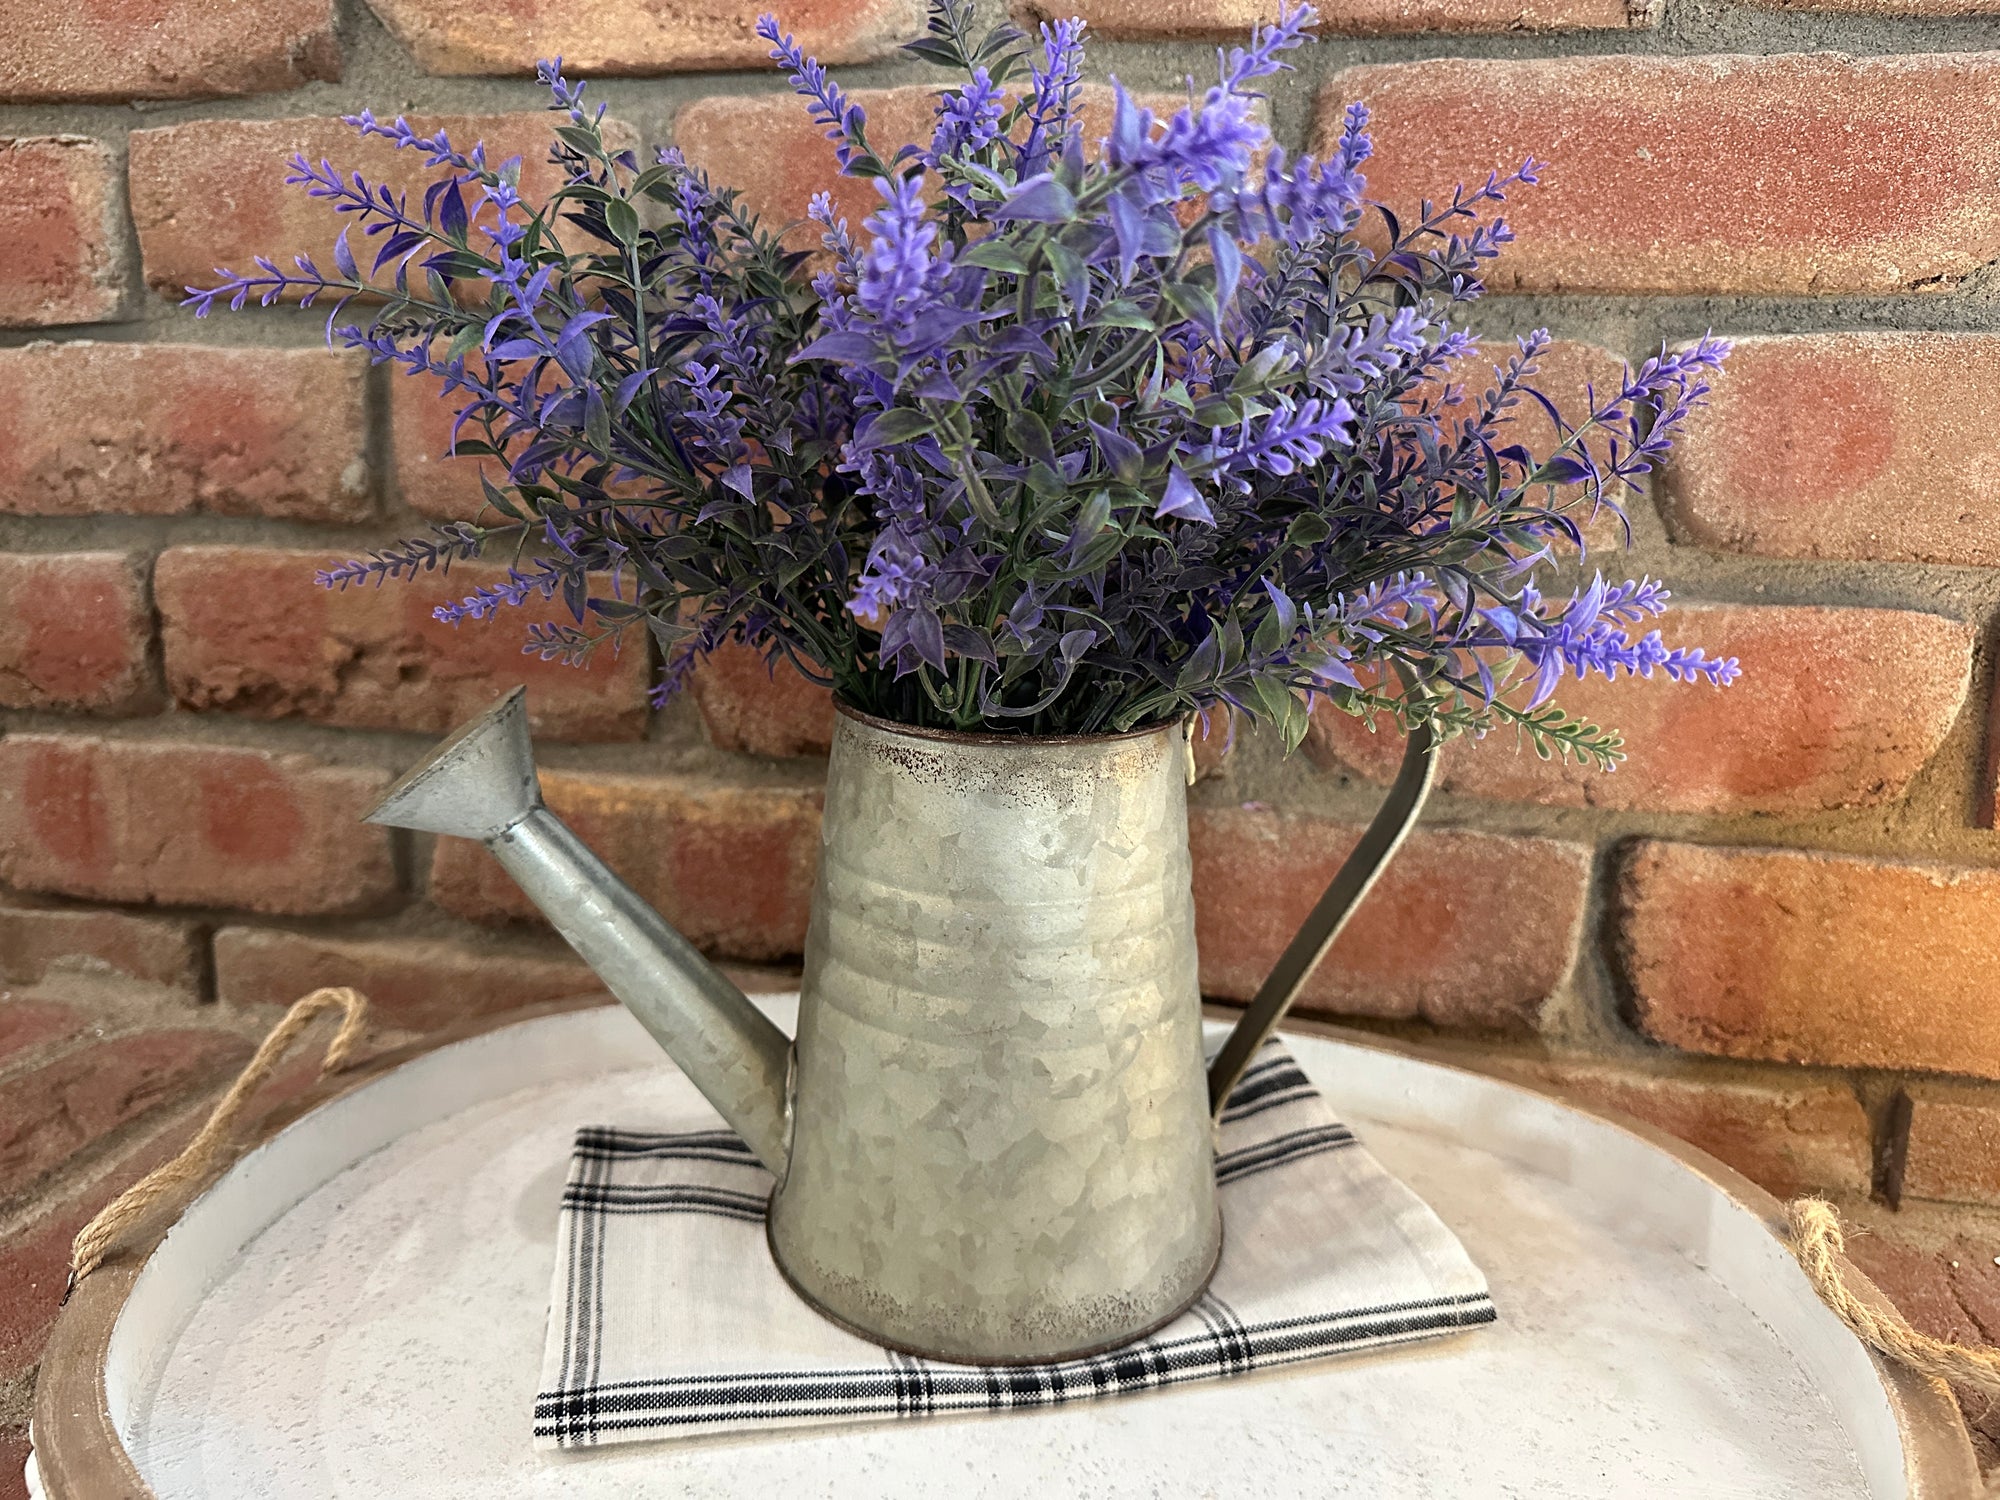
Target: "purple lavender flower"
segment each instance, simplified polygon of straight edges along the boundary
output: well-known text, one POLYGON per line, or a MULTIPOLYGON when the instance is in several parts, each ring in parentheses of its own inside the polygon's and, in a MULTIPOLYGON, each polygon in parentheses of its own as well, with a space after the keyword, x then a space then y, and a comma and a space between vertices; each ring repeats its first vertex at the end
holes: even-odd
POLYGON ((1617 738, 1545 703, 1567 678, 1647 676, 1726 686, 1740 668, 1651 629, 1668 595, 1648 578, 1543 597, 1535 572, 1583 550, 1581 521, 1654 467, 1705 396, 1727 346, 1713 339, 1662 351, 1566 416, 1535 391, 1546 335, 1529 335, 1481 382, 1458 310, 1512 237, 1501 210, 1538 168, 1489 174, 1365 233, 1368 114, 1354 104, 1324 159, 1270 150, 1258 92, 1308 37, 1314 14, 1300 5, 1219 58, 1215 80, 1161 121, 1119 87, 1102 156, 1087 151, 1079 121, 1083 23, 978 27, 970 0, 928 0, 929 30, 910 52, 961 75, 940 97, 932 139, 885 160, 868 145, 864 111, 769 17, 758 28, 850 177, 874 179, 881 204, 853 234, 824 194, 801 206, 825 253, 806 256, 671 149, 648 163, 603 142, 602 115, 554 62, 537 70, 560 130, 550 152, 562 182, 547 202, 523 202, 516 161, 494 165, 483 147, 357 113, 352 127, 424 158, 437 180, 409 196, 322 163, 294 162, 291 180, 341 218, 329 256, 256 266, 189 295, 196 312, 286 299, 331 301, 330 338, 441 387, 455 407, 452 450, 481 461, 487 512, 324 571, 329 588, 415 577, 491 551, 512 559, 505 579, 442 602, 437 617, 458 624, 546 601, 566 617, 526 621, 528 653, 577 664, 637 628, 658 643, 663 703, 724 640, 782 659, 863 709, 912 723, 1095 734, 1230 706, 1298 743, 1315 703, 1455 734, 1514 723, 1544 752, 1611 763, 1617 738), (1552 416, 1554 436, 1524 441, 1516 415, 1552 416))
MULTIPOLYGON (((858 281, 860 274, 860 252, 849 231, 847 221, 837 216, 829 193, 821 192, 814 195, 808 206, 808 218, 822 227, 822 246, 833 256, 836 280, 843 279, 851 283, 858 281)), ((820 293, 822 302, 834 300, 831 290, 820 293)))
POLYGON ((1106 141, 1106 159, 1113 167, 1127 170, 1153 182, 1156 201, 1172 201, 1187 184, 1210 191, 1234 185, 1247 171, 1257 150, 1268 137, 1268 130, 1253 117, 1253 99, 1218 87, 1210 89, 1201 104, 1179 110, 1156 134, 1152 112, 1137 105, 1115 78, 1113 127, 1106 141))
POLYGON ((880 534, 870 551, 847 609, 862 620, 885 620, 897 609, 918 599, 923 593, 930 572, 920 549, 901 531, 892 527, 880 534))
POLYGON ((792 88, 809 101, 813 120, 825 127, 826 138, 834 143, 836 156, 843 172, 849 172, 865 163, 872 164, 879 173, 880 165, 865 141, 866 113, 828 76, 822 63, 804 53, 790 33, 783 33, 775 17, 767 13, 758 19, 756 35, 771 44, 770 57, 787 70, 792 88))
POLYGON ((1649 579, 1611 586, 1599 574, 1553 617, 1543 612, 1541 596, 1531 587, 1524 589, 1519 611, 1501 614, 1502 627, 1489 638, 1474 637, 1467 645, 1504 646, 1519 652, 1533 670, 1527 707, 1531 711, 1550 698, 1566 669, 1580 681, 1592 671, 1614 681, 1620 670, 1631 676, 1651 677, 1656 670, 1677 681, 1704 680, 1715 686, 1728 686, 1741 674, 1736 658, 1710 659, 1701 648, 1667 649, 1657 629, 1636 640, 1622 627, 1665 612, 1669 591, 1649 579))
POLYGON ((949 157, 967 157, 982 151, 998 137, 1004 97, 984 67, 978 67, 963 89, 942 96, 939 103, 938 120, 930 150, 933 165, 949 157))
POLYGON ((1282 238, 1297 245, 1315 236, 1352 230, 1359 220, 1366 180, 1340 157, 1323 164, 1306 155, 1293 163, 1279 147, 1272 147, 1260 182, 1217 192, 1213 198, 1219 210, 1236 215, 1236 232, 1245 239, 1282 238))
POLYGON ((877 320, 893 329, 906 329, 914 320, 930 290, 936 265, 930 248, 937 240, 937 227, 929 221, 922 193, 922 173, 912 173, 905 176, 878 178, 875 185, 885 204, 863 223, 873 239, 861 263, 856 295, 859 305, 877 320))
POLYGON ((1356 413, 1345 399, 1324 400, 1313 396, 1294 407, 1287 405, 1257 423, 1246 421, 1232 437, 1216 439, 1191 451, 1192 463, 1244 494, 1252 492, 1250 473, 1259 472, 1285 477, 1319 462, 1330 445, 1347 439, 1356 413))
POLYGON ((562 570, 546 561, 536 563, 536 571, 530 574, 510 566, 507 580, 501 584, 479 588, 459 601, 438 606, 432 613, 440 622, 456 626, 466 620, 483 620, 504 607, 521 607, 537 596, 544 601, 555 598, 565 581, 562 570))
POLYGON ((1046 171, 1051 161, 1063 154, 1075 126, 1084 55, 1085 22, 1075 18, 1041 24, 1042 55, 1038 62, 1031 63, 1027 127, 1016 158, 1015 179, 1026 180, 1046 171))

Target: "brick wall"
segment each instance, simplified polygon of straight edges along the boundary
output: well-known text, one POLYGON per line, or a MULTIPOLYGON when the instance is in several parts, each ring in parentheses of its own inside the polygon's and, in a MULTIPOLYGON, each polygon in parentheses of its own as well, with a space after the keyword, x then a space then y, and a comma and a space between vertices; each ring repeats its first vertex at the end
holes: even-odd
MULTIPOLYGON (((1311 144, 1357 96, 1378 111, 1374 189, 1400 202, 1529 152, 1552 163, 1477 319, 1494 336, 1550 325, 1556 395, 1709 326, 1742 341, 1710 411, 1634 518, 1630 571, 1663 574, 1692 608, 1676 629, 1742 658, 1747 680, 1729 695, 1656 684, 1565 700, 1628 728, 1634 755, 1613 778, 1542 764, 1504 740, 1452 747, 1426 824, 1315 983, 1309 1009, 1419 1036, 1643 1116, 1706 1147, 1776 1191, 1826 1190, 1875 1228, 1858 1253, 1929 1327, 2000 1336, 2000 879, 1988 642, 2000 611, 1999 64, 1991 0, 1334 0, 1328 35, 1272 107, 1281 140, 1311 144)), ((511 631, 448 630, 427 618, 439 586, 328 596, 309 586, 310 564, 477 507, 473 477, 442 458, 442 407, 322 345, 320 315, 282 307, 196 323, 173 294, 215 265, 324 246, 325 216, 280 182, 290 150, 398 175, 381 142, 357 147, 333 117, 352 108, 418 112, 514 153, 542 135, 531 61, 561 51, 640 136, 675 141, 772 212, 794 214, 831 170, 826 148, 761 64, 750 4, 640 6, 612 0, 163 0, 70 7, 0 4, 0 618, 0 1497, 8 1497, 66 1238, 94 1205, 172 1147, 283 1003, 316 983, 363 985, 394 1035, 579 989, 586 976, 476 848, 360 827, 354 814, 436 734, 515 681, 529 681, 552 802, 671 918, 719 956, 780 964, 799 950, 814 855, 825 702, 736 655, 712 661, 688 702, 649 714, 643 649, 580 674, 522 659, 511 631)), ((1329 717, 1291 763, 1255 735, 1205 746, 1194 828, 1205 983, 1218 997, 1244 997, 1371 811, 1397 747, 1329 717)), ((1260 11, 1234 0, 1087 0, 1100 67, 1145 90, 1167 89, 1260 11)), ((925 128, 927 71, 887 56, 917 22, 915 0, 850 0, 794 16, 808 45, 847 64, 888 145, 925 128)))

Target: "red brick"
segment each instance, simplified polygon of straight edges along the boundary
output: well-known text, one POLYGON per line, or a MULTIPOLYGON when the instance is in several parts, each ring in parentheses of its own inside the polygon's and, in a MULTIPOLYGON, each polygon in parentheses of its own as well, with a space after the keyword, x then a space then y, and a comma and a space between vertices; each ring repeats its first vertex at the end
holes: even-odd
POLYGON ((1770 336, 1740 340, 1715 383, 1709 406, 1692 419, 1668 469, 1664 511, 1677 538, 1717 549, 1774 557, 1999 565, 2000 436, 1989 417, 2000 401, 2000 335, 1921 332, 1770 336))
POLYGON ((484 467, 498 483, 505 483, 504 466, 472 456, 454 457, 450 451, 459 403, 443 397, 437 378, 424 374, 410 375, 398 370, 391 378, 389 406, 396 478, 403 501, 421 514, 432 520, 474 520, 487 505, 479 474, 484 467))
POLYGON ((1994 0, 1745 0, 1746 4, 1764 10, 1891 17, 1992 16, 1995 12, 1994 0))
POLYGON ((9 1078, 0 1110, 0 1195, 15 1193, 85 1149, 162 1104, 220 1082, 247 1058, 251 1048, 239 1039, 211 1031, 182 1030, 138 1034, 71 1049, 39 1067, 9 1078))
POLYGON ((27 1428, 23 1426, 10 1426, 0 1432, 0 1500, 31 1500, 23 1472, 32 1450, 27 1428))
POLYGON ((183 1148, 206 1111, 198 1106, 149 1130, 96 1182, 51 1207, 44 1217, 0 1243, 0 1286, 8 1287, 8 1295, 0 1298, 0 1382, 28 1370, 39 1358, 55 1320, 65 1282, 71 1244, 77 1232, 110 1199, 183 1148))
POLYGON ((1868 1118, 1851 1088, 1835 1085, 1808 1085, 1772 1088, 1755 1083, 1671 1074, 1654 1067, 1579 1060, 1557 1060, 1508 1070, 1531 1081, 1557 1086, 1592 1105, 1629 1114, 1704 1150, 1782 1198, 1813 1191, 1866 1193, 1872 1176, 1872 1138, 1868 1118))
POLYGON ((830 746, 835 716, 830 691, 811 683, 783 660, 769 667, 758 650, 736 643, 726 643, 703 660, 691 677, 690 688, 712 742, 721 749, 770 756, 824 755, 830 746))
POLYGON ((1909 1120, 1902 1181, 1902 1193, 1911 1197, 1971 1203, 2000 1204, 2000 1093, 1972 1085, 1926 1082, 1907 1088, 1909 1120))
POLYGON ((321 986, 352 986, 368 996, 373 1027, 419 1030, 429 1029, 538 1002, 597 992, 603 985, 584 964, 560 947, 538 952, 489 940, 477 945, 427 939, 397 938, 342 940, 280 930, 233 927, 218 932, 215 939, 216 993, 225 1005, 282 1007, 321 986))
POLYGON ((0 241, 8 250, 0 265, 0 327, 32 327, 97 322, 117 315, 123 278, 117 223, 117 174, 110 150, 94 139, 67 136, 0 139, 0 241))
MULTIPOLYGON (((1473 33, 1649 27, 1657 22, 1657 6, 1620 0, 1345 0, 1320 7, 1319 34, 1330 36, 1430 32, 1473 33)), ((1240 41, 1255 23, 1273 21, 1279 8, 1272 0, 1169 0, 1163 4, 1148 4, 1143 0, 1093 0, 1074 6, 1027 0, 1016 6, 1016 14, 1031 22, 1079 14, 1089 23, 1091 37, 1109 41, 1204 39, 1240 41)))
MULTIPOLYGON (((17 1000, 0 991, 0 1068, 5 1068, 38 1048, 67 1039, 81 1030, 85 1022, 83 1014, 73 1007, 52 1002, 17 1000)), ((0 947, 0 957, 7 957, 6 950, 0 947)))
POLYGON ((151 706, 155 698, 146 659, 152 631, 151 618, 134 560, 121 552, 0 554, 0 707, 133 713, 151 706))
POLYGON ((328 591, 314 585, 313 573, 331 560, 325 553, 224 546, 170 549, 159 558, 155 578, 169 688, 180 705, 197 710, 230 710, 264 718, 296 716, 348 727, 443 733, 476 714, 515 684, 528 684, 531 724, 537 733, 570 740, 631 740, 644 735, 650 656, 642 633, 615 654, 607 647, 582 670, 523 653, 523 632, 531 621, 570 620, 562 604, 540 601, 492 620, 451 626, 432 618, 439 603, 506 579, 504 566, 459 563, 443 579, 431 574, 409 583, 328 591))
MULTIPOLYGON (((1486 1029, 1531 1029, 1544 1002, 1568 975, 1581 926, 1590 856, 1586 848, 1543 839, 1506 837, 1458 830, 1425 830, 1411 837, 1306 987, 1300 1008, 1486 1029)), ((1240 807, 1198 807, 1189 819, 1203 992, 1244 1000, 1255 992, 1360 835, 1359 826, 1247 804, 1240 807)))
POLYGON ((0 905, 0 977, 18 984, 36 984, 66 971, 113 975, 195 996, 200 988, 201 960, 195 927, 181 920, 97 909, 48 906, 0 905))
POLYGON ((2000 1078, 2000 1012, 1991 1001, 2000 981, 2000 872, 1789 851, 1717 848, 1641 840, 1624 858, 1614 898, 1615 944, 1639 1024, 1650 1035, 1675 1047, 1737 1057, 1841 1066, 1917 1069, 2000 1078))
MULTIPOLYGON (((1969 682, 1974 632, 1962 623, 1915 611, 1799 606, 1678 605, 1660 624, 1672 645, 1696 645, 1740 660, 1744 678, 1727 691, 1665 678, 1565 681, 1551 700, 1571 713, 1622 732, 1628 759, 1613 773, 1539 758, 1525 742, 1502 730, 1482 741, 1454 740, 1442 754, 1442 786, 1455 793, 1572 806, 1714 814, 1808 812, 1897 802, 1939 748, 1963 705, 1969 682)), ((1380 783, 1392 778, 1404 743, 1388 719, 1372 734, 1363 720, 1322 708, 1315 714, 1306 749, 1320 764, 1350 768, 1380 783)))
POLYGON ((1975 1242, 1949 1243, 1940 1248, 1910 1242, 1901 1237, 1876 1233, 1849 1223, 1845 1235, 1847 1257, 1886 1294, 1913 1324, 1936 1337, 1963 1343, 1991 1343, 2000 1336, 2000 1270, 1993 1265, 1991 1248, 1975 1242))
POLYGON ((1411 215, 1419 198, 1448 199, 1454 185, 1515 167, 1527 155, 1549 164, 1540 187, 1511 192, 1504 215, 1519 237, 1486 274, 1495 290, 1579 293, 1882 293, 1947 286, 2000 256, 2000 206, 1989 187, 2000 174, 2000 140, 1989 127, 2000 100, 2000 55, 1861 57, 1811 55, 1683 57, 1605 56, 1517 61, 1454 59, 1355 67, 1333 75, 1320 97, 1316 146, 1325 151, 1347 101, 1360 98, 1375 110, 1375 155, 1368 164, 1370 194, 1411 215))
MULTIPOLYGON (((802 952, 818 853, 819 792, 785 787, 730 787, 676 778, 548 772, 541 777, 547 802, 607 863, 697 946, 721 956, 759 962, 802 952)), ((533 919, 536 911, 484 849, 463 840, 440 838, 431 873, 431 899, 450 912, 481 921, 533 919)))
MULTIPOLYGON (((295 254, 309 253, 324 264, 344 219, 300 188, 285 185, 288 159, 297 152, 416 198, 437 174, 424 167, 421 152, 400 151, 381 138, 363 139, 333 116, 267 120, 203 120, 131 133, 129 153, 130 198, 148 285, 175 298, 189 285, 214 283, 217 265, 250 272, 256 254, 287 266, 295 254)), ((552 120, 543 112, 492 115, 410 116, 410 123, 426 135, 443 128, 461 148, 483 139, 491 161, 522 158, 521 189, 532 201, 560 183, 560 173, 547 162, 552 120)), ((359 255, 365 242, 358 232, 349 237, 359 255)))
POLYGON ((26 0, 0 0, 0 34, 11 38, 0 58, 0 100, 69 102, 199 98, 269 92, 340 77, 340 57, 329 0, 259 0, 254 13, 205 0, 152 0, 143 4, 97 4, 53 8, 26 0))
MULTIPOLYGON (((506 0, 498 6, 467 0, 369 0, 376 13, 427 73, 449 75, 530 74, 541 57, 561 56, 570 75, 639 75, 712 70, 771 71, 770 45, 755 35, 756 21, 769 6, 759 3, 692 4, 685 0, 639 7, 606 4, 601 0, 506 0)), ((914 0, 849 0, 841 5, 791 8, 782 16, 804 49, 827 63, 851 63, 886 57, 901 43, 923 33, 923 8, 914 0)))
POLYGON ((370 515, 362 356, 321 350, 76 342, 0 350, 0 512, 49 515, 206 513, 313 521, 353 521, 370 515))
MULTIPOLYGON (((1872 1233, 1850 1221, 1846 1235, 1846 1255, 1918 1329, 1940 1339, 1975 1346, 2000 1343, 2000 1269, 1993 1264, 1993 1246, 1985 1237, 1952 1239, 1940 1245, 1914 1243, 1892 1230, 1872 1233)), ((1990 1473, 2000 1458, 2000 1406, 1989 1393, 1954 1386, 1980 1465, 1990 1473)))
POLYGON ((102 899, 230 906, 272 913, 337 912, 375 905, 393 893, 395 880, 388 833, 357 820, 390 779, 381 771, 324 765, 307 757, 192 743, 18 734, 0 742, 0 880, 17 888, 102 899))

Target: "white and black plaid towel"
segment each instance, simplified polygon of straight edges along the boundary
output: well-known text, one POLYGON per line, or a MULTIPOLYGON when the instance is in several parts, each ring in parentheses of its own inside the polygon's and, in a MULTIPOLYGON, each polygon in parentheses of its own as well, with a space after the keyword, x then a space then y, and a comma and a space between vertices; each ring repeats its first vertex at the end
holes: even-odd
POLYGON ((714 1432, 1039 1407, 1239 1374, 1491 1323, 1496 1315, 1484 1278, 1453 1235, 1415 1194, 1385 1171, 1339 1122, 1288 1052, 1272 1042, 1243 1077, 1223 1116, 1216 1167, 1226 1229, 1223 1257, 1210 1289, 1189 1312, 1151 1337, 1110 1353, 1038 1366, 976 1369, 892 1353, 835 1327, 797 1299, 769 1259, 762 1220, 773 1179, 732 1132, 718 1127, 661 1133, 590 1127, 579 1131, 562 1206, 546 1353, 533 1422, 536 1447, 569 1449, 714 1432))

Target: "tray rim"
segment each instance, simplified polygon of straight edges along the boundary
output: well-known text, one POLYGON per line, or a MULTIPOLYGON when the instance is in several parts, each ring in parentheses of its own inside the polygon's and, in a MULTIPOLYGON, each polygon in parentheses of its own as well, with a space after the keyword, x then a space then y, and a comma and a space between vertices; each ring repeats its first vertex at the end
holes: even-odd
MULTIPOLYGON (((430 1053, 519 1024, 616 1003, 600 992, 531 1005, 458 1023, 377 1055, 273 1108, 241 1133, 212 1171, 157 1206, 145 1225, 83 1282, 60 1313, 41 1360, 32 1407, 31 1457, 45 1500, 158 1500, 122 1444, 109 1410, 105 1371, 114 1328, 142 1270, 183 1212, 250 1153, 311 1113, 430 1053)), ((1713 1156, 1629 1115, 1591 1103, 1559 1084, 1530 1082, 1485 1060, 1331 1022, 1293 1015, 1281 1028, 1469 1075, 1520 1093, 1549 1100, 1636 1137, 1752 1211, 1766 1232, 1782 1240, 1783 1207, 1774 1196, 1713 1156)), ((1909 1500, 1978 1500, 1984 1494, 1971 1441, 1954 1397, 1943 1382, 1918 1375, 1868 1350, 1902 1440, 1909 1500)), ((1856 1266, 1842 1260, 1848 1283, 1865 1303, 1888 1308, 1888 1299, 1856 1266)), ((1227 1020, 1238 1014, 1234 1007, 1204 1006, 1209 1018, 1227 1020)))

